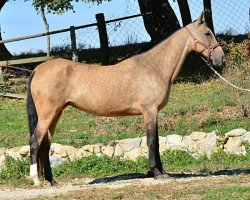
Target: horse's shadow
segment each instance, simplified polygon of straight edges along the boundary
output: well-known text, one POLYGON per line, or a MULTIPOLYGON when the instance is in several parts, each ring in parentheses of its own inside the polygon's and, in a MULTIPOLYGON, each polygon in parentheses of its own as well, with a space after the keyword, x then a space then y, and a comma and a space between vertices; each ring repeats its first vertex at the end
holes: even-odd
MULTIPOLYGON (((223 170, 220 170, 212 172, 204 173, 168 173, 169 176, 174 179, 188 178, 199 177, 218 176, 227 175, 225 176, 230 176, 244 174, 250 174, 250 169, 227 169, 223 170)), ((89 184, 110 183, 113 182, 128 180, 131 180, 148 178, 145 174, 141 173, 133 173, 131 174, 127 174, 121 175, 95 179, 88 183, 89 184)))

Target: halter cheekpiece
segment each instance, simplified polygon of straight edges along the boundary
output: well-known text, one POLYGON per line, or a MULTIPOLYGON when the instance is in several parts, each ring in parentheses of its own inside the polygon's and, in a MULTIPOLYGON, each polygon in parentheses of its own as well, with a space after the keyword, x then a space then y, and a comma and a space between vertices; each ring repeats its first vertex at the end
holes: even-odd
POLYGON ((209 61, 211 57, 211 52, 219 46, 221 45, 218 43, 217 43, 213 45, 208 45, 198 40, 192 33, 189 29, 190 28, 186 27, 185 28, 194 41, 194 46, 193 50, 195 51, 197 47, 197 44, 199 44, 204 47, 208 50, 207 61, 209 61))

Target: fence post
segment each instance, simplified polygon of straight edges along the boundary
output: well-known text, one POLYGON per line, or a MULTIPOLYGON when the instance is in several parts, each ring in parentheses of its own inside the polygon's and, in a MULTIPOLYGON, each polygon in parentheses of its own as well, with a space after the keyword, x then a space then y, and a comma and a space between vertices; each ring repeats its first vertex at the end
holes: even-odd
POLYGON ((70 26, 70 32, 71 42, 72 56, 72 60, 77 62, 78 61, 78 57, 76 43, 76 39, 75 28, 74 26, 70 26))
POLYGON ((95 15, 97 16, 96 17, 98 29, 100 42, 101 54, 101 64, 104 65, 109 65, 109 55, 108 38, 107 31, 106 27, 105 18, 103 13, 99 13, 95 15))

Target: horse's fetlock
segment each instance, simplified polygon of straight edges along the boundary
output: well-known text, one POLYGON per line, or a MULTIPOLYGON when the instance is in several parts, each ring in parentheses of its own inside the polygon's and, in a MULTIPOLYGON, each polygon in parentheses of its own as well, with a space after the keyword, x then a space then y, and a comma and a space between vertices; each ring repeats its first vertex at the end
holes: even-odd
POLYGON ((34 134, 30 137, 29 143, 30 145, 36 142, 37 140, 34 134))
POLYGON ((157 144, 156 143, 156 138, 155 137, 151 137, 147 139, 147 145, 149 146, 157 144))
POLYGON ((38 150, 38 146, 37 142, 32 142, 34 143, 30 143, 30 151, 33 152, 38 150))

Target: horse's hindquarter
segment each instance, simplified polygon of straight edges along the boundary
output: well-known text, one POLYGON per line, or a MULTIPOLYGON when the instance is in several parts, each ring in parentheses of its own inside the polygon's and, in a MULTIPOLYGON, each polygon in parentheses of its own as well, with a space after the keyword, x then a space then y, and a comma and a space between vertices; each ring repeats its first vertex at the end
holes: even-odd
POLYGON ((31 86, 31 90, 33 98, 37 103, 45 101, 57 102, 57 104, 64 104, 69 92, 68 89, 68 85, 70 78, 70 74, 72 74, 72 69, 69 64, 70 61, 65 60, 61 59, 55 59, 43 63, 37 66, 34 71, 34 76, 32 80, 31 86))

